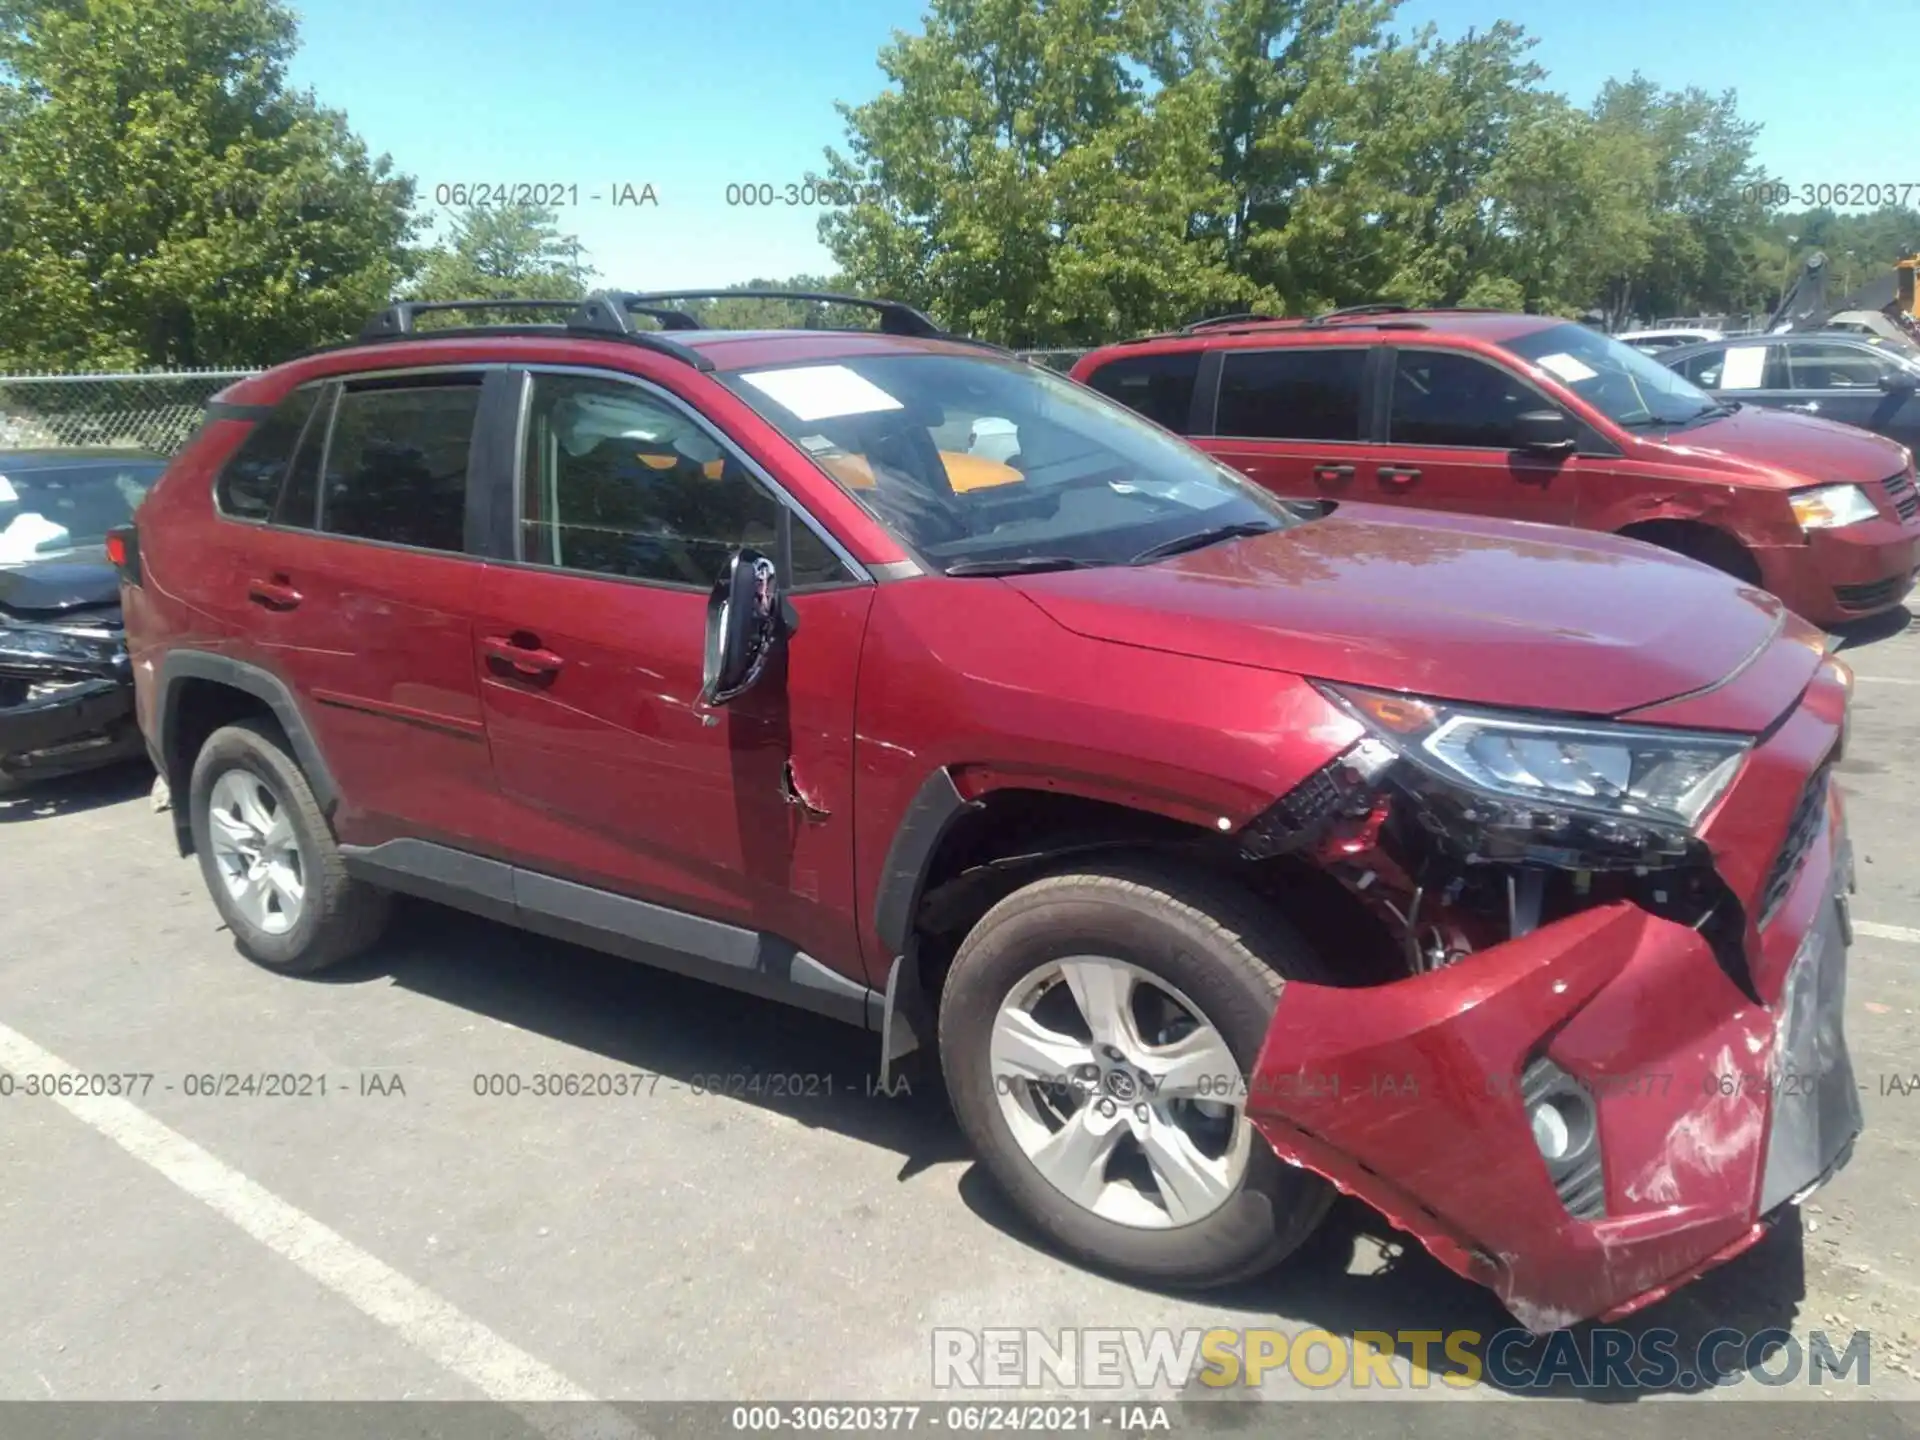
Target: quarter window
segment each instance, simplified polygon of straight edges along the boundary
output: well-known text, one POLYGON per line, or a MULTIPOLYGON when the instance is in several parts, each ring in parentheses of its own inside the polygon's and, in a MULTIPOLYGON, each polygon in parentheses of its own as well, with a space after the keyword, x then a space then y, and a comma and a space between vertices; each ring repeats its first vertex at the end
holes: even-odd
POLYGON ((633 386, 582 376, 535 375, 524 459, 521 534, 522 557, 530 562, 660 583, 708 587, 721 578, 735 549, 748 546, 778 558, 786 529, 791 547, 790 589, 839 582, 852 578, 828 546, 805 524, 791 523, 791 512, 731 452, 685 413, 633 386))
POLYGON ((478 377, 436 377, 431 384, 382 382, 344 392, 337 403, 322 483, 321 528, 328 533, 455 553, 464 550, 466 485, 474 425, 482 393, 478 377))
POLYGON ((317 389, 310 387, 294 391, 255 427, 221 471, 215 490, 219 509, 231 518, 264 521, 273 513, 275 503, 303 429, 315 405, 317 389))
POLYGON ((1442 351, 1401 350, 1397 353, 1389 425, 1390 440, 1398 443, 1510 450, 1517 416, 1528 411, 1551 408, 1548 402, 1511 372, 1466 354, 1442 351))
POLYGON ((1366 351, 1364 347, 1267 351, 1232 351, 1224 353, 1215 430, 1220 436, 1320 441, 1355 441, 1361 438, 1366 351))

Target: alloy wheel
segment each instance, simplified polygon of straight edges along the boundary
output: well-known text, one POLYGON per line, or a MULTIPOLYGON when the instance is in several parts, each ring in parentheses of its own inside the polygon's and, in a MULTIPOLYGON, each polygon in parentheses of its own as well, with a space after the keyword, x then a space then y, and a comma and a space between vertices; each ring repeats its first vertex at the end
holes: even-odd
POLYGON ((1252 1141, 1242 1071, 1222 1036, 1192 1001, 1161 978, 1117 958, 1082 956, 1054 961, 1029 975, 1001 1002, 990 1038, 990 1069, 998 1103, 1017 1144, 1044 1179, 1083 1208, 1114 1223, 1147 1230, 1195 1224, 1221 1207, 1236 1191, 1246 1171, 1252 1141))
POLYGON ((248 769, 235 766, 219 774, 209 792, 208 830, 219 876, 240 913, 263 933, 282 935, 298 924, 305 901, 307 866, 288 808, 263 777, 248 769))

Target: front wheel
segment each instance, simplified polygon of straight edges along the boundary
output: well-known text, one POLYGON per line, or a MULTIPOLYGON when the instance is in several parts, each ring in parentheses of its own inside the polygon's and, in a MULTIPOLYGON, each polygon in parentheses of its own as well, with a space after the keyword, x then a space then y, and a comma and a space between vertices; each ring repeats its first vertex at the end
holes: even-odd
POLYGON ((939 1045, 956 1114, 990 1173, 1037 1228, 1060 1247, 1093 1265, 1154 1283, 1196 1287, 1224 1283, 1275 1266, 1310 1236, 1334 1198, 1325 1181, 1279 1160, 1246 1118, 1247 1080, 1287 978, 1317 975, 1316 959, 1293 930, 1242 891, 1212 876, 1139 861, 1119 861, 1105 867, 1041 879, 992 907, 961 945, 944 987, 939 1045))

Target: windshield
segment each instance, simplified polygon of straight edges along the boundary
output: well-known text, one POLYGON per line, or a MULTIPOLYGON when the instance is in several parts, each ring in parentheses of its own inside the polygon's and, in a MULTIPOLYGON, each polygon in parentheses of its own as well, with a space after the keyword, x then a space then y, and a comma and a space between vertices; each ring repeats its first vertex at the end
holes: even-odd
POLYGON ((1502 348, 1541 369, 1609 419, 1626 428, 1683 423, 1725 411, 1713 398, 1652 357, 1586 326, 1567 322, 1502 342, 1502 348))
POLYGON ((996 567, 1126 563, 1217 539, 1300 523, 1319 508, 1282 501, 1124 408, 1043 369, 988 355, 892 354, 745 371, 725 378, 732 388, 813 458, 821 468, 920 555, 943 570, 989 574, 996 567))
POLYGON ((0 455, 0 565, 18 564, 103 544, 109 529, 129 522, 135 508, 164 469, 163 461, 78 461, 72 464, 8 470, 4 455, 0 455))

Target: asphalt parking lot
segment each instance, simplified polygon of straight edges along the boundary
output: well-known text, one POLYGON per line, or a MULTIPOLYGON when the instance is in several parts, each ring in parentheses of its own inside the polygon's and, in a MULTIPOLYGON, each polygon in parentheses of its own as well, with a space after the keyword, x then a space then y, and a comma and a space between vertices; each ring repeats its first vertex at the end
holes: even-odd
MULTIPOLYGON (((872 1094, 873 1042, 827 1022, 416 903, 368 960, 316 982, 275 978, 240 959, 137 771, 118 771, 0 797, 0 1070, 151 1076, 123 1101, 0 1097, 0 1400, 929 1400, 935 1328, 1274 1327, 1287 1331, 1500 1330, 1511 1323, 1497 1302, 1348 1209, 1292 1268, 1203 1300, 1151 1293, 1088 1274, 1036 1248, 969 1160, 943 1100, 923 1076, 911 1094, 872 1094), (480 1094, 499 1077, 640 1071, 658 1079, 623 1097, 480 1094), (203 1077, 250 1074, 325 1077, 326 1095, 202 1094, 203 1077)), ((1870 1385, 1675 1384, 1657 1398, 1883 1400, 1920 1397, 1920 1004, 1920 621, 1842 641, 1859 678, 1851 756, 1843 765, 1860 868, 1847 1021, 1868 1127, 1851 1164, 1790 1228, 1630 1323, 1696 1337, 1718 1326, 1873 1334, 1870 1385)), ((1532 1434, 1540 1401, 1487 1384, 1400 1391, 1399 1398, 1516 1400, 1493 1422, 1532 1434)), ((1365 1401, 1381 1391, 1304 1390, 1280 1370, 1262 1394, 1365 1401)), ((1556 1416, 1611 1416, 1618 1406, 1557 1407, 1556 1416)), ((1865 1433, 1857 1413, 1832 1433, 1865 1433)))

